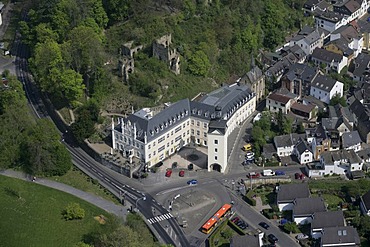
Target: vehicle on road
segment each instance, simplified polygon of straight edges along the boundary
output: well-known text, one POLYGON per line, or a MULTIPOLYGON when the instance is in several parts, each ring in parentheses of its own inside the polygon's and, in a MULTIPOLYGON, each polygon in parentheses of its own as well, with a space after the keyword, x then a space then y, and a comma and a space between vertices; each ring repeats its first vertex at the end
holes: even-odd
POLYGON ((244 151, 251 151, 252 149, 252 144, 248 143, 244 145, 242 149, 244 151))
POLYGON ((188 183, 186 184, 191 185, 195 185, 199 182, 195 179, 193 179, 186 182, 188 183))
POLYGON ((163 162, 158 162, 160 163, 155 164, 155 167, 159 167, 158 168, 162 166, 163 164, 163 162))
POLYGON ((168 169, 165 174, 166 177, 171 177, 172 173, 172 169, 168 169))
POLYGON ((253 152, 249 151, 245 154, 245 158, 249 160, 249 159, 253 159, 255 154, 253 152))
POLYGON ((297 240, 305 239, 308 239, 309 237, 309 236, 302 233, 301 233, 299 234, 295 237, 297 240))
POLYGON ((273 234, 269 234, 268 236, 268 240, 272 243, 274 243, 278 242, 278 238, 273 234))
POLYGON ((305 178, 305 175, 302 173, 295 173, 295 179, 301 179, 301 180, 305 178))
POLYGON ((253 119, 253 123, 254 123, 260 120, 262 116, 262 113, 258 113, 253 119))
POLYGON ((185 173, 185 171, 184 170, 180 170, 179 175, 180 177, 184 177, 185 173))
POLYGON ((259 178, 260 177, 260 173, 252 172, 251 172, 246 176, 249 178, 253 178, 251 179, 255 178, 259 178))
POLYGON ((262 175, 265 176, 273 176, 276 174, 270 169, 265 169, 267 170, 263 170, 262 175))
POLYGON ((191 162, 188 166, 188 170, 190 170, 190 171, 194 169, 194 166, 191 162))
POLYGON ((229 204, 224 204, 200 229, 203 233, 208 234, 212 231, 217 224, 218 222, 222 221, 223 218, 229 216, 230 212, 231 214, 231 210, 232 206, 229 204))
POLYGON ((286 175, 285 174, 285 172, 280 170, 276 170, 278 171, 275 171, 275 175, 278 176, 286 175))
POLYGON ((268 230, 270 226, 265 222, 260 222, 259 225, 260 226, 267 230, 267 228, 268 230))

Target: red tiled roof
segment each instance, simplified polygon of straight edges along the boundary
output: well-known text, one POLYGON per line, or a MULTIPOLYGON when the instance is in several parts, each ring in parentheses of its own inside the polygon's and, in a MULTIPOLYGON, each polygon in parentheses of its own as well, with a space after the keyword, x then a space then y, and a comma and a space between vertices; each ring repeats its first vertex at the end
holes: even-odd
POLYGON ((294 109, 302 112, 309 113, 315 108, 315 106, 311 104, 306 105, 295 102, 291 107, 291 109, 294 109))
POLYGON ((268 98, 274 100, 278 102, 284 103, 284 104, 288 103, 291 98, 290 98, 286 96, 274 93, 273 93, 269 95, 268 98))

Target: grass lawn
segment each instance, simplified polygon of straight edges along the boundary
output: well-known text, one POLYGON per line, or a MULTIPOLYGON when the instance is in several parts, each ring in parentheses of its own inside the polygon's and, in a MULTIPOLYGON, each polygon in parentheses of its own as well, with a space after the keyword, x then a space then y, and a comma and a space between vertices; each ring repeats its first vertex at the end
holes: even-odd
POLYGON ((41 247, 73 246, 80 241, 82 241, 85 235, 103 228, 93 217, 99 215, 103 215, 109 218, 111 217, 108 213, 76 197, 47 187, 17 179, 0 176, 0 204, 1 230, 0 232, 1 246, 14 247, 32 246, 41 247), (69 203, 79 203, 81 207, 85 210, 85 215, 84 219, 80 220, 67 221, 63 219, 61 213, 69 203))
MULTIPOLYGON (((341 198, 333 194, 322 194, 321 197, 323 197, 325 202, 327 203, 329 208, 336 208, 339 204, 340 203, 345 201, 341 198)), ((311 196, 315 197, 318 197, 318 194, 314 194, 311 196)))
POLYGON ((230 246, 230 241, 227 237, 226 239, 224 234, 226 233, 226 235, 229 234, 232 236, 237 235, 237 234, 229 225, 228 227, 227 220, 226 222, 220 225, 219 226, 213 234, 214 234, 210 239, 211 242, 213 239, 213 243, 210 243, 210 246, 217 247, 226 247, 230 246))
POLYGON ((69 185, 73 187, 81 190, 101 197, 108 200, 112 201, 117 204, 119 204, 119 200, 112 194, 97 183, 97 181, 93 181, 93 180, 78 169, 74 167, 64 175, 62 176, 53 177, 49 178, 49 179, 69 185))

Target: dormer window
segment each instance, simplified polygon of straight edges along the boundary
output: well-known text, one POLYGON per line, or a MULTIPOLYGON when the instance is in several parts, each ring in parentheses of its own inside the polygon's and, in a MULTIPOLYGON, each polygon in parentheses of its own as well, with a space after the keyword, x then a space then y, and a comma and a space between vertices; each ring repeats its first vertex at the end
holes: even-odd
POLYGON ((201 111, 199 109, 198 112, 197 112, 199 116, 201 115, 201 111))
POLYGON ((193 109, 192 112, 194 114, 196 114, 196 109, 193 109))
POLYGON ((160 129, 163 130, 163 126, 164 125, 160 124, 160 129))
POLYGON ((179 120, 180 119, 180 115, 177 115, 177 119, 179 120))
POLYGON ((188 115, 188 111, 186 109, 185 111, 185 115, 188 115))
POLYGON ((155 132, 158 133, 159 131, 159 130, 156 126, 155 128, 155 132))
POLYGON ((155 133, 151 130, 149 131, 151 136, 155 135, 153 134, 155 133))
POLYGON ((166 122, 164 122, 164 126, 167 127, 168 125, 168 123, 166 122))

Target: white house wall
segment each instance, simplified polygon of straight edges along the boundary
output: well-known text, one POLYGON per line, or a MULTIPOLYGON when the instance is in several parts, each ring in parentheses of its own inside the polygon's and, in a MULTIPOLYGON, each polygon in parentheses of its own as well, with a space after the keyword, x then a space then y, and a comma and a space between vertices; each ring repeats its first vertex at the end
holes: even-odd
POLYGON ((297 224, 303 225, 304 224, 308 224, 312 222, 312 217, 308 216, 310 217, 299 217, 293 216, 294 218, 294 222, 297 224))
POLYGON ((293 210, 293 208, 294 204, 292 203, 278 203, 279 212, 280 211, 286 211, 293 210))

